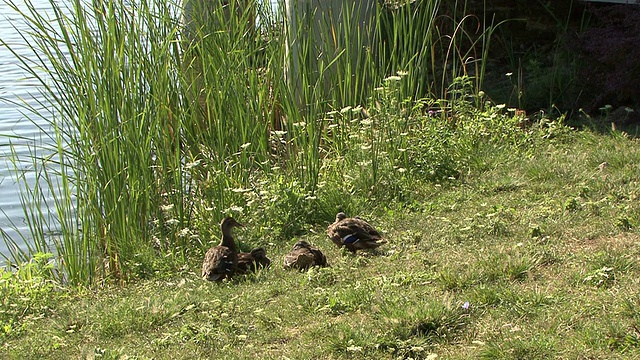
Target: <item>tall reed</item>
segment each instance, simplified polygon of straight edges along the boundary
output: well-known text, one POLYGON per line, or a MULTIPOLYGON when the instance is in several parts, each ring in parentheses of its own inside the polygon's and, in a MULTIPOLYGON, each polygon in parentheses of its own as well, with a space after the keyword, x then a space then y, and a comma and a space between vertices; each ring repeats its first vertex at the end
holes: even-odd
POLYGON ((379 18, 379 36, 382 42, 378 57, 382 63, 382 67, 385 71, 385 75, 392 75, 399 71, 404 71, 411 75, 406 86, 406 93, 417 99, 432 94, 436 94, 436 76, 444 67, 436 62, 443 53, 436 47, 441 36, 436 26, 440 15, 441 1, 437 0, 421 1, 402 0, 386 2, 387 6, 379 18))
MULTIPOLYGON (((59 197, 56 205, 62 236, 53 242, 68 280, 74 283, 91 283, 94 279, 108 277, 125 278, 133 259, 148 251, 149 238, 147 229, 151 217, 162 202, 162 193, 180 200, 171 190, 184 188, 180 167, 179 141, 168 139, 173 125, 176 136, 180 128, 170 123, 178 116, 172 116, 180 100, 175 68, 177 54, 176 25, 169 7, 142 1, 129 7, 113 2, 94 1, 87 3, 75 0, 68 9, 52 0, 53 20, 43 14, 30 2, 26 2, 26 11, 10 3, 25 19, 30 30, 25 36, 39 62, 35 64, 15 53, 25 69, 41 82, 42 96, 55 108, 54 117, 44 119, 49 121, 54 133, 51 137, 55 147, 54 158, 58 167, 53 175, 48 166, 37 166, 47 179, 60 179, 37 184, 50 187, 59 197), (37 71, 41 65, 49 78, 42 77, 37 71)), ((50 246, 39 233, 34 233, 34 241, 42 244, 42 249, 50 246)))

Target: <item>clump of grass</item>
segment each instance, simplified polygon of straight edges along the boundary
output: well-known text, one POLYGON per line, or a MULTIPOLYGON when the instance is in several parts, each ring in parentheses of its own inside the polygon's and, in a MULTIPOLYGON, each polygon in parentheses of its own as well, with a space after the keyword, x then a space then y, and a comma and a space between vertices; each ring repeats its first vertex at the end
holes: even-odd
POLYGON ((487 344, 483 350, 479 353, 479 358, 484 359, 509 358, 524 359, 545 359, 551 357, 555 354, 555 347, 552 339, 542 336, 537 336, 532 338, 524 338, 522 337, 513 339, 506 342, 499 342, 487 344))
POLYGON ((14 264, 15 269, 11 270, 0 269, 0 292, 3 310, 0 314, 0 338, 4 341, 11 338, 20 338, 30 322, 46 316, 51 312, 50 303, 55 298, 63 298, 66 293, 65 289, 52 280, 54 268, 52 261, 52 254, 37 253, 28 263, 14 264))
POLYGON ((390 336, 399 343, 412 339, 427 344, 455 342, 458 336, 463 332, 465 327, 472 321, 468 310, 460 306, 448 303, 424 303, 419 301, 415 303, 404 303, 410 307, 390 307, 383 310, 384 317, 389 324, 390 336))

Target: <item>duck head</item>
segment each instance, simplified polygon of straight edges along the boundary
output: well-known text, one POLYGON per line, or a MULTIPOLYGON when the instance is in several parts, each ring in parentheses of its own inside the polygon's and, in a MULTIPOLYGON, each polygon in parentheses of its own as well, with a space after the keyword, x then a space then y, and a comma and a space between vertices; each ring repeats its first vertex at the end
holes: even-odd
POLYGON ((266 251, 264 248, 258 247, 260 248, 255 248, 250 251, 251 255, 255 258, 259 258, 266 257, 266 251))
POLYGON ((230 217, 226 217, 221 221, 220 226, 223 232, 228 231, 235 227, 244 227, 244 225, 236 221, 234 218, 230 217))
POLYGON ((344 212, 340 212, 336 214, 335 222, 338 222, 347 218, 347 216, 344 212))
POLYGON ((266 267, 270 266, 271 262, 269 258, 267 257, 265 249, 260 247, 261 248, 256 248, 251 250, 251 252, 250 252, 254 259, 257 266, 259 264, 266 268, 266 267))

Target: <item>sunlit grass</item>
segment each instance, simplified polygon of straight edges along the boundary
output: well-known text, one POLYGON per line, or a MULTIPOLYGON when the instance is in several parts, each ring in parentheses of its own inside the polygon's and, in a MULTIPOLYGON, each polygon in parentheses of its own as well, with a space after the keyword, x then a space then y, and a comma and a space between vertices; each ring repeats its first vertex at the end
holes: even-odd
MULTIPOLYGON (((637 257, 639 253, 637 225, 628 230, 616 226, 617 211, 637 209, 635 198, 619 195, 635 193, 636 184, 622 180, 631 176, 640 157, 635 140, 577 130, 549 147, 548 142, 537 142, 530 148, 540 155, 524 160, 515 152, 484 158, 491 170, 471 171, 463 180, 440 185, 427 184, 419 190, 423 198, 410 208, 398 201, 372 210, 366 217, 384 232, 389 242, 379 255, 342 253, 323 233, 325 224, 318 223, 302 238, 323 249, 331 266, 303 273, 286 271, 280 266, 290 244, 273 243, 265 245, 274 265, 259 274, 219 285, 201 281, 197 274, 200 259, 192 258, 182 270, 121 286, 107 286, 96 291, 66 290, 44 280, 51 264, 45 255, 2 281, 8 312, 0 313, 4 328, 2 355, 17 357, 61 357, 102 354, 114 357, 198 358, 214 352, 228 358, 381 358, 385 359, 438 357, 459 359, 496 358, 575 358, 580 357, 632 359, 639 355, 638 314, 639 295, 637 257), (527 173, 532 164, 545 164, 562 158, 572 181, 541 179, 527 173), (588 214, 588 208, 565 209, 561 200, 577 193, 600 204, 600 215, 588 214), (604 157, 619 165, 602 171, 584 160, 585 156, 604 157), (502 222, 503 231, 495 232, 495 223, 502 222), (516 178, 521 186, 509 186, 516 178), (603 148, 591 148, 595 141, 603 148)), ((251 224, 237 236, 241 242, 259 242, 261 222, 248 215, 251 224)))
MULTIPOLYGON (((24 109, 32 116, 45 117, 54 130, 49 148, 35 150, 29 162, 36 170, 35 187, 17 172, 16 179, 24 184, 23 201, 32 239, 26 252, 13 253, 13 271, 0 271, 0 358, 211 358, 363 358, 397 359, 412 358, 636 358, 639 350, 638 233, 639 217, 637 168, 640 158, 636 140, 618 130, 604 134, 570 129, 559 119, 543 119, 524 129, 515 111, 490 102, 480 88, 489 28, 476 35, 465 28, 476 20, 464 12, 465 2, 456 2, 449 17, 439 15, 440 1, 408 2, 379 8, 374 23, 381 46, 363 58, 363 74, 355 73, 344 51, 331 54, 317 70, 336 86, 326 97, 324 78, 306 77, 298 93, 286 81, 284 25, 255 29, 251 20, 255 8, 233 9, 231 19, 214 12, 214 21, 190 29, 192 37, 185 41, 178 7, 161 1, 107 2, 96 0, 62 9, 52 1, 57 16, 50 20, 28 5, 22 14, 32 31, 24 37, 42 57, 36 64, 15 54, 36 79, 36 68, 45 67, 52 80, 41 79, 44 97, 54 105, 53 118, 32 108, 24 109), (242 250, 263 245, 274 264, 268 270, 220 284, 203 283, 197 273, 204 250, 219 241, 218 219, 231 213, 247 226, 235 234, 242 250), (338 210, 368 218, 390 241, 376 254, 346 255, 323 235, 338 210), (299 273, 282 269, 282 258, 296 239, 305 239, 325 251, 330 267, 299 273), (47 193, 54 192, 55 209, 46 212, 41 206, 47 193)), ((256 14, 269 12, 256 4, 256 14)))

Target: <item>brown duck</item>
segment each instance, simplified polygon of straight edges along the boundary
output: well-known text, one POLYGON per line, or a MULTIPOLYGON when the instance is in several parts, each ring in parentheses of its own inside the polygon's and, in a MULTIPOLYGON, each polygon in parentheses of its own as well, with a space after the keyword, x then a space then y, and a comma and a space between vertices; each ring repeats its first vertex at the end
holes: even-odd
POLYGON ((306 270, 313 266, 319 266, 323 267, 328 266, 325 255, 317 248, 312 246, 305 241, 300 240, 294 244, 293 249, 284 257, 284 269, 292 269, 306 270))
POLYGON ((236 273, 241 274, 245 274, 251 272, 256 272, 260 268, 266 268, 270 266, 271 262, 266 255, 266 250, 260 247, 259 248, 255 248, 248 252, 238 253, 238 262, 237 266, 236 273))
POLYGON ((206 252, 204 261, 202 267, 202 277, 207 280, 219 282, 226 278, 231 279, 234 275, 236 271, 238 263, 238 253, 236 245, 232 236, 232 229, 235 227, 242 227, 244 226, 231 217, 227 217, 219 224, 222 231, 222 238, 219 245, 211 248, 206 252))
POLYGON ((334 223, 328 226, 327 230, 327 234, 334 243, 339 247, 343 246, 353 253, 359 250, 370 249, 374 249, 388 242, 383 239, 381 234, 372 226, 364 220, 358 217, 348 218, 345 213, 339 212, 336 216, 334 223))

